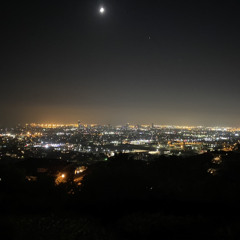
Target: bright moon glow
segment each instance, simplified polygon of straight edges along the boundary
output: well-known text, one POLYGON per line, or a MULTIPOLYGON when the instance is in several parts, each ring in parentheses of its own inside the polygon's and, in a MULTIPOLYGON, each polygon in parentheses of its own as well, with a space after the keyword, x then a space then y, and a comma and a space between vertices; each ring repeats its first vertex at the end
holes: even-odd
POLYGON ((106 11, 105 10, 102 6, 99 11, 100 11, 101 15, 102 14, 106 11))

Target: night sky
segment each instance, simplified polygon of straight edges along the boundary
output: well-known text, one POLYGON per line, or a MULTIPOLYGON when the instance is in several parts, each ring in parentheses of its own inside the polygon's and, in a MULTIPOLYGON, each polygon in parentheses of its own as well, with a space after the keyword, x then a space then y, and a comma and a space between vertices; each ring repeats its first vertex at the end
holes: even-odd
POLYGON ((7 1, 1 5, 1 62, 0 125, 7 125, 29 122, 74 123, 80 120, 85 123, 101 123, 122 124, 128 122, 137 124, 150 123, 160 124, 240 126, 240 6, 239 1, 219 1, 169 0, 165 1, 105 0, 69 0, 65 1, 35 0, 30 2, 20 1, 7 1), (100 14, 99 10, 101 6, 105 7, 105 14, 100 14))

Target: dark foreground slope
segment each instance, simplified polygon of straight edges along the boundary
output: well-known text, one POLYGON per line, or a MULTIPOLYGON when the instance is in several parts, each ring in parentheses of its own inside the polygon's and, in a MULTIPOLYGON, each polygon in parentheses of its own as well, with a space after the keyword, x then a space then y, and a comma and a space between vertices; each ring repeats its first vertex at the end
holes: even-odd
POLYGON ((136 161, 127 155, 119 155, 105 162, 100 162, 89 166, 80 185, 75 184, 74 179, 69 178, 67 182, 56 186, 54 174, 45 174, 38 176, 37 181, 26 181, 26 174, 31 174, 24 164, 1 165, 0 172, 2 181, 0 183, 1 190, 0 201, 1 214, 0 221, 0 230, 5 239, 131 239, 135 238, 142 239, 151 238, 166 239, 200 239, 204 238, 221 239, 238 239, 240 226, 240 155, 236 153, 217 153, 194 156, 188 158, 172 157, 160 157, 150 162, 136 161), (213 161, 216 154, 221 157, 221 161, 217 163, 213 161))

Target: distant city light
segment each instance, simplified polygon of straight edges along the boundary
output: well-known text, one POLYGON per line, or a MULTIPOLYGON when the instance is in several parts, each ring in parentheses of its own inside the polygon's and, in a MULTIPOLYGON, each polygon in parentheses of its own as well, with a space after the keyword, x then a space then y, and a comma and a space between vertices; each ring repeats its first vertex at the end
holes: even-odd
MULTIPOLYGON (((136 125, 128 124, 115 126, 94 124, 81 124, 81 128, 78 127, 79 123, 67 124, 45 123, 47 124, 34 123, 11 129, 0 129, 0 141, 3 141, 0 145, 0 159, 9 158, 22 159, 31 157, 38 158, 48 158, 53 156, 57 159, 69 162, 75 162, 80 158, 86 158, 91 163, 92 155, 97 156, 99 161, 106 161, 120 152, 138 154, 137 158, 146 159, 151 158, 152 155, 178 155, 201 154, 206 152, 219 150, 227 152, 230 151, 237 151, 240 147, 240 128, 221 127, 187 126, 181 126, 150 124, 140 124, 136 125), (20 146, 15 150, 10 152, 5 150, 15 142, 20 146)), ((67 177, 60 172, 56 177, 56 184, 67 182, 67 177)), ((81 174, 86 170, 82 165, 75 168, 75 174, 81 174)), ((217 156, 212 163, 219 165, 222 161, 217 156)))

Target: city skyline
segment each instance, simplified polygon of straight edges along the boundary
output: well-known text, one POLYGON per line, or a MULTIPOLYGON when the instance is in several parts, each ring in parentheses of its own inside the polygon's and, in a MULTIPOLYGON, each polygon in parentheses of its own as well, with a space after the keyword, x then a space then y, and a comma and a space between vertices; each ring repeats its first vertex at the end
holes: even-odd
POLYGON ((72 1, 44 1, 31 3, 5 2, 1 10, 3 19, 2 23, 1 68, 1 90, 0 126, 8 126, 29 122, 40 122, 71 123, 80 119, 84 122, 104 124, 122 124, 129 122, 136 124, 149 123, 172 125, 195 125, 240 127, 240 112, 238 106, 240 98, 238 93, 240 72, 239 64, 240 50, 240 33, 239 2, 232 0, 224 3, 211 1, 194 2, 190 1, 165 1, 161 2, 151 1, 120 1, 113 0, 95 1, 72 1))
POLYGON ((68 127, 76 130, 80 128, 80 125, 85 130, 97 127, 110 128, 130 129, 135 130, 142 128, 149 129, 147 130, 156 129, 165 129, 163 128, 170 129, 186 129, 190 130, 197 129, 205 129, 215 131, 230 131, 228 132, 240 131, 240 127, 238 126, 231 126, 211 125, 213 126, 207 125, 197 125, 171 124, 147 123, 137 123, 129 122, 122 124, 101 123, 85 122, 78 120, 79 121, 65 123, 61 122, 37 122, 19 123, 15 125, 9 126, 0 126, 1 131, 10 131, 16 128, 26 128, 31 127, 35 128, 50 129, 67 128, 68 127))

